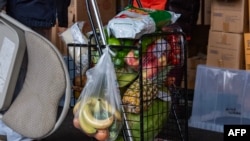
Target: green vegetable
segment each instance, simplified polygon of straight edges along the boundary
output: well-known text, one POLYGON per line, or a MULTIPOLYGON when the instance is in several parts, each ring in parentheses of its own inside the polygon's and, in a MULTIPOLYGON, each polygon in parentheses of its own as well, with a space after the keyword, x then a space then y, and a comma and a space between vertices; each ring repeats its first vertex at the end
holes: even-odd
POLYGON ((134 39, 119 39, 112 36, 113 37, 108 37, 108 41, 107 39, 108 43, 108 45, 119 46, 133 46, 135 41, 134 39))
POLYGON ((122 39, 121 40, 120 39, 121 45, 126 46, 133 46, 135 41, 134 39, 122 39))
POLYGON ((120 68, 124 66, 125 63, 123 59, 121 58, 116 57, 115 59, 114 57, 114 62, 113 60, 115 67, 116 67, 120 68))
POLYGON ((119 85, 120 88, 124 87, 133 82, 138 75, 137 73, 124 73, 126 74, 122 74, 117 78, 119 85))
POLYGON ((122 68, 120 67, 124 67, 125 63, 125 60, 124 60, 129 51, 129 49, 123 49, 119 48, 121 49, 115 49, 116 55, 113 59, 113 61, 115 65, 115 67, 122 68))
POLYGON ((119 135, 115 141, 124 141, 122 134, 120 135, 119 135))
POLYGON ((116 53, 116 55, 113 59, 114 65, 119 68, 124 67, 125 63, 124 58, 125 58, 129 51, 129 49, 127 48, 121 48, 124 46, 133 46, 134 44, 134 40, 132 39, 120 39, 113 37, 109 37, 108 40, 108 45, 114 46, 115 47, 111 49, 116 53))
POLYGON ((118 39, 114 37, 110 37, 109 39, 108 37, 108 45, 120 46, 121 44, 119 40, 120 39, 118 39))
MULTIPOLYGON (((151 106, 149 107, 147 111, 144 111, 143 116, 144 116, 143 120, 144 130, 143 128, 144 137, 144 141, 152 141, 158 134, 161 130, 162 129, 165 122, 167 121, 168 115, 170 108, 170 102, 166 102, 159 99, 155 99, 151 106)), ((140 135, 141 137, 140 130, 141 132, 140 125, 140 114, 136 114, 128 113, 127 115, 127 119, 129 123, 130 128, 134 141, 139 141, 141 140, 140 135)))
POLYGON ((109 129, 110 133, 110 137, 109 135, 110 140, 114 141, 112 140, 116 141, 115 140, 117 141, 117 137, 118 139, 121 133, 120 131, 122 130, 120 130, 122 127, 122 123, 120 122, 115 121, 114 123, 113 121, 113 123, 109 129))
POLYGON ((151 37, 150 37, 146 36, 148 37, 143 37, 141 41, 142 52, 146 52, 148 46, 153 43, 156 39, 151 37))

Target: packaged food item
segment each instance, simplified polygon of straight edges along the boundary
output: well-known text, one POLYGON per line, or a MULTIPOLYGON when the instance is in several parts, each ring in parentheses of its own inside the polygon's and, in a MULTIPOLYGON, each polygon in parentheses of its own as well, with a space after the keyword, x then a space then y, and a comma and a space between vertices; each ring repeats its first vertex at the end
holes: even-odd
POLYGON ((129 6, 122 11, 118 14, 112 19, 109 22, 107 26, 108 36, 112 35, 117 38, 127 38, 138 39, 144 34, 152 33, 156 31, 162 27, 162 26, 174 23, 180 16, 181 15, 170 11, 161 10, 157 10, 145 8, 136 8, 132 6, 129 6))

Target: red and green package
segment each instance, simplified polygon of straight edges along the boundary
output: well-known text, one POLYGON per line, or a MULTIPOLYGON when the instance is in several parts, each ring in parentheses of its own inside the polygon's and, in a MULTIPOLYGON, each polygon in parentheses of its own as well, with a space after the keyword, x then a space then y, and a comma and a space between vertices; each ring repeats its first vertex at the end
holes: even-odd
POLYGON ((164 10, 158 10, 146 8, 137 8, 132 6, 128 6, 122 11, 115 16, 115 17, 110 20, 107 26, 108 35, 110 36, 112 35, 116 38, 126 38, 139 39, 142 35, 152 33, 156 31, 161 29, 162 26, 174 23, 180 16, 180 14, 177 14, 173 12, 164 10))

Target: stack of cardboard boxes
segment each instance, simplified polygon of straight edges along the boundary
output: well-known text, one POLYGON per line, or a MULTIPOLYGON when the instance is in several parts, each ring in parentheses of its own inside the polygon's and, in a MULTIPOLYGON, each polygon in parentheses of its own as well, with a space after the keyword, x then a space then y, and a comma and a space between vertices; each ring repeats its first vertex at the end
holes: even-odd
POLYGON ((228 1, 220 0, 212 0, 211 7, 211 25, 209 33, 208 45, 207 52, 207 60, 206 64, 210 66, 214 66, 219 67, 237 69, 244 69, 245 64, 244 61, 244 33, 248 31, 249 27, 248 12, 248 0, 226 0, 228 1))
POLYGON ((195 56, 188 59, 188 88, 193 90, 195 86, 196 72, 197 65, 201 64, 205 64, 209 66, 237 69, 245 69, 250 70, 250 47, 249 16, 250 11, 249 7, 250 3, 246 0, 201 0, 200 17, 198 21, 198 24, 210 25, 209 36, 208 34, 207 56, 195 56), (244 49, 244 36, 245 38, 245 52, 244 49))
MULTIPOLYGON (((249 71, 250 69, 250 31, 249 31, 245 33, 244 36, 244 43, 245 51, 244 49, 245 57, 245 69, 249 71)), ((248 4, 248 13, 249 19, 248 17, 249 21, 250 21, 250 1, 248 4)), ((249 23, 249 30, 250 28, 250 22, 249 23)))
POLYGON ((187 78, 188 82, 187 84, 187 88, 191 90, 195 88, 195 84, 196 74, 197 66, 201 64, 206 64, 206 56, 203 54, 198 54, 198 55, 191 57, 187 59, 187 78))

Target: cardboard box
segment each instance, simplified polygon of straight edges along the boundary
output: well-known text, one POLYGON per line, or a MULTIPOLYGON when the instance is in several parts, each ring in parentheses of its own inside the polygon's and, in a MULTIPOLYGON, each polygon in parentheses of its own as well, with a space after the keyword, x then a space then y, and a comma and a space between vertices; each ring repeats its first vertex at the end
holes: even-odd
POLYGON ((199 15, 198 19, 197 24, 206 25, 210 25, 211 23, 211 1, 213 0, 200 0, 200 8, 199 15))
POLYGON ((248 0, 248 25, 249 23, 248 29, 250 33, 250 2, 248 0))
POLYGON ((206 56, 202 55, 197 56, 199 55, 187 58, 187 69, 196 69, 199 64, 206 64, 206 56))
POLYGON ((247 6, 248 8, 247 0, 226 0, 228 1, 220 0, 212 0, 211 7, 211 30, 215 31, 219 31, 237 33, 243 33, 247 31, 248 31, 249 27, 248 14, 247 6))
POLYGON ((207 53, 207 60, 206 64, 212 66, 228 68, 241 69, 243 69, 243 58, 244 60, 243 50, 244 46, 243 42, 243 34, 234 33, 230 33, 213 31, 210 30, 209 35, 207 53))
POLYGON ((191 57, 187 59, 187 85, 188 89, 194 89, 195 85, 196 75, 196 70, 198 65, 203 64, 203 65, 206 64, 206 57, 202 56, 193 56, 195 57, 191 57))
POLYGON ((194 69, 188 69, 187 72, 187 88, 190 89, 194 89, 195 87, 195 82, 196 76, 195 78, 196 74, 196 70, 194 69))
POLYGON ((246 70, 250 70, 250 33, 245 33, 244 36, 244 45, 245 59, 245 68, 246 70))

